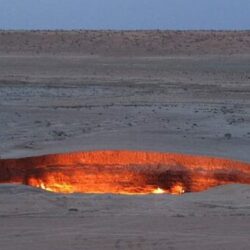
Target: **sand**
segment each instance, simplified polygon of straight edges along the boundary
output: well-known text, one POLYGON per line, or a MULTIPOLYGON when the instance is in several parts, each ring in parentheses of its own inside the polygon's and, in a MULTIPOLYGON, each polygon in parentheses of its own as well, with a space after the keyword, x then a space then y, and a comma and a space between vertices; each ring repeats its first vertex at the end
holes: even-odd
MULTIPOLYGON (((92 32, 88 33, 35 32, 29 33, 1 32, 0 40, 0 158, 14 158, 64 152, 105 149, 123 149, 174 152, 222 157, 250 162, 250 66, 249 32, 233 32, 133 33, 92 32), (79 46, 75 43, 76 36, 81 42, 79 46), (93 35, 97 41, 92 43, 93 35)), ((10 185, 0 185, 0 249, 155 249, 249 249, 249 233, 250 229, 249 212, 250 186, 233 185, 220 187, 201 193, 186 194, 180 197, 164 195, 151 196, 75 195, 66 196, 48 193, 27 187, 10 185)))
POLYGON ((249 198, 250 186, 235 186, 219 187, 207 192, 196 194, 187 194, 180 197, 164 195, 135 197, 104 195, 75 195, 67 196, 51 194, 25 187, 7 185, 1 187, 0 200, 1 204, 0 211, 1 226, 0 231, 0 249, 35 249, 39 250, 52 249, 161 249, 249 249, 249 235, 250 213, 249 198))

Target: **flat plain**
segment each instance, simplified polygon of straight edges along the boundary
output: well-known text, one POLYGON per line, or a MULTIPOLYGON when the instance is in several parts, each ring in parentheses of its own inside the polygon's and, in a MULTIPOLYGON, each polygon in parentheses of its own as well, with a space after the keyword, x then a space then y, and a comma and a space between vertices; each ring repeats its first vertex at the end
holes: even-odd
MULTIPOLYGON (((0 158, 15 158, 56 153, 90 150, 118 149, 174 152, 221 157, 250 162, 250 32, 181 32, 139 31, 135 32, 89 31, 23 32, 1 31, 0 39, 0 158)), ((201 193, 186 194, 180 197, 166 195, 132 196, 96 195, 59 195, 20 186, 2 185, 0 189, 0 249, 119 249, 202 249, 249 249, 249 235, 250 225, 249 214, 250 190, 249 186, 234 185, 220 187, 201 193)))

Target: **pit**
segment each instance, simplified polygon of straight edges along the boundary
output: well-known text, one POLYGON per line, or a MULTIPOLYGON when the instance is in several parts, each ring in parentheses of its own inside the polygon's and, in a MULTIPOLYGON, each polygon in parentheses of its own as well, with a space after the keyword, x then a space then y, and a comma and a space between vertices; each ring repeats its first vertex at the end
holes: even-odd
POLYGON ((143 152, 125 151, 97 151, 93 152, 85 152, 58 154, 18 159, 10 159, 0 160, 0 183, 23 184, 53 192, 62 193, 87 193, 102 194, 106 193, 132 195, 159 194, 169 194, 180 195, 189 192, 200 192, 216 186, 228 184, 250 184, 250 164, 237 161, 217 158, 170 153, 143 152))

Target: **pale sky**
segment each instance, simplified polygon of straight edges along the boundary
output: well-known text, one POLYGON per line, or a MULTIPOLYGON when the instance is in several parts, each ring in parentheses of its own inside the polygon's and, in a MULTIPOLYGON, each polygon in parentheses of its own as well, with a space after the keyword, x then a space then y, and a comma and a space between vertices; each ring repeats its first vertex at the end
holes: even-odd
POLYGON ((0 0, 0 29, 245 29, 250 30, 250 0, 0 0))

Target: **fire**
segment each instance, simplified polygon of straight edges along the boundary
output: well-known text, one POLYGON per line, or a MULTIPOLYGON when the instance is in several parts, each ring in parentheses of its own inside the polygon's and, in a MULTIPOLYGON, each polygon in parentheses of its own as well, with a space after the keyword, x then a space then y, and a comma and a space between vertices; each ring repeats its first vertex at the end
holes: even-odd
POLYGON ((166 193, 165 190, 162 189, 158 187, 157 189, 153 190, 153 192, 151 193, 156 194, 162 194, 166 193))
POLYGON ((180 195, 185 193, 185 189, 182 183, 176 183, 171 189, 171 194, 173 194, 180 195))
POLYGON ((159 187, 155 189, 154 189, 152 193, 155 194, 167 194, 180 195, 185 193, 185 189, 182 183, 177 183, 170 188, 172 189, 166 190, 165 190, 159 187))
POLYGON ((29 181, 29 185, 34 187, 42 189, 50 192, 67 193, 74 193, 72 185, 66 184, 68 183, 48 182, 43 182, 43 181, 39 179, 31 178, 29 181))
POLYGON ((123 151, 100 151, 98 152, 85 152, 42 156, 20 159, 0 160, 0 183, 13 183, 24 184, 52 192, 63 193, 93 193, 100 194, 105 193, 135 195, 158 194, 170 194, 179 195, 189 192, 199 192, 220 185, 237 183, 246 184, 250 184, 250 164, 236 161, 208 157, 194 156, 179 154, 123 151))

